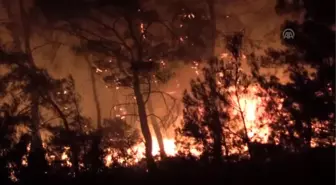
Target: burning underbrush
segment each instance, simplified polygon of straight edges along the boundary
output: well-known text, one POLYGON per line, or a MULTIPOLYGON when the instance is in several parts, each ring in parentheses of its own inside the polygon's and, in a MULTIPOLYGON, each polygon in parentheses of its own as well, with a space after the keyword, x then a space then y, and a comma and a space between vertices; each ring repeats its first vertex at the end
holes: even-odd
MULTIPOLYGON (((225 139, 225 144, 222 148, 225 157, 234 156, 238 156, 241 158, 249 157, 250 153, 247 142, 265 144, 270 143, 276 145, 281 144, 282 137, 289 135, 288 130, 280 128, 281 133, 277 124, 278 120, 285 120, 288 127, 293 125, 288 113, 282 108, 284 98, 272 90, 267 90, 256 84, 250 84, 247 86, 232 86, 220 88, 224 79, 215 81, 220 90, 225 89, 226 98, 225 105, 219 103, 217 109, 221 113, 225 113, 225 119, 221 120, 222 128, 222 134, 225 139)), ((64 142, 59 142, 55 146, 48 144, 43 145, 47 151, 46 158, 50 165, 62 167, 72 167, 74 162, 78 163, 78 168, 82 170, 89 169, 92 164, 91 159, 98 156, 105 167, 120 166, 136 166, 141 165, 145 157, 145 146, 139 131, 125 119, 128 114, 125 108, 120 108, 120 113, 113 119, 107 119, 103 121, 103 129, 96 131, 91 131, 91 134, 86 133, 82 136, 76 133, 71 140, 76 141, 74 145, 70 145, 64 142), (93 149, 93 140, 90 134, 97 135, 98 132, 101 136, 99 145, 101 149, 97 154, 85 156, 93 149)), ((202 157, 207 151, 206 145, 210 145, 214 142, 207 126, 202 127, 204 134, 204 138, 199 138, 183 133, 183 126, 186 121, 187 116, 185 114, 179 116, 174 125, 164 131, 172 137, 167 137, 163 134, 162 140, 165 153, 168 157, 183 157, 192 156, 197 159, 202 157)), ((193 110, 196 114, 191 118, 203 124, 209 120, 203 119, 209 110, 204 104, 197 102, 193 110)), ((159 143, 155 135, 152 139, 152 154, 157 161, 161 160, 159 143)), ((27 154, 22 157, 22 165, 27 167, 30 147, 28 144, 27 150, 27 154)), ((311 146, 318 146, 317 141, 314 137, 311 146)), ((313 126, 314 129, 324 130, 322 128, 313 126)), ((220 79, 221 73, 217 73, 220 79)), ((68 135, 67 137, 60 137, 69 139, 68 135)))
MULTIPOLYGON (((281 105, 283 104, 283 98, 275 98, 269 95, 273 92, 268 92, 259 86, 251 86, 246 90, 237 92, 235 88, 229 88, 230 98, 230 106, 222 112, 229 112, 229 118, 223 128, 223 134, 226 138, 226 147, 222 148, 226 158, 234 157, 232 159, 238 160, 250 157, 247 144, 244 142, 242 133, 246 127, 247 134, 250 141, 256 143, 281 145, 282 137, 289 137, 289 132, 280 127, 280 130, 285 130, 280 132, 276 124, 278 118, 287 119, 289 124, 294 124, 289 119, 288 113, 286 113, 281 105), (239 94, 239 98, 235 97, 239 94)), ((45 158, 50 166, 54 169, 69 169, 69 174, 72 174, 73 162, 78 161, 78 167, 79 171, 90 171, 93 165, 92 156, 100 156, 102 164, 106 168, 112 168, 116 166, 145 168, 145 146, 137 129, 120 118, 104 120, 101 142, 101 152, 91 156, 90 151, 92 147, 92 139, 84 138, 85 142, 80 142, 77 146, 77 152, 78 158, 74 160, 74 152, 73 147, 65 144, 59 144, 56 146, 44 143, 44 147, 46 151, 45 158)), ((182 115, 177 120, 181 122, 170 128, 173 137, 163 137, 164 150, 168 158, 186 158, 201 159, 206 151, 205 144, 195 138, 181 133, 181 126, 184 120, 182 115)), ((11 177, 13 181, 17 180, 16 176, 19 166, 27 167, 30 150, 30 143, 27 142, 26 153, 21 160, 21 164, 9 163, 7 168, 11 169, 11 177)), ((157 162, 161 160, 160 149, 157 138, 153 136, 152 154, 157 162)), ((328 141, 322 140, 316 137, 312 139, 311 147, 324 146, 328 141)), ((324 126, 320 123, 313 124, 314 132, 323 132, 324 126)), ((197 109, 201 119, 205 111, 200 105, 197 109)), ((207 139, 210 144, 214 141, 207 139)), ((77 140, 82 137, 77 136, 77 140)), ((331 141, 334 146, 335 141, 331 141)))
MULTIPOLYGON (((259 95, 261 94, 265 95, 267 93, 258 86, 253 86, 243 93, 239 93, 239 98, 235 97, 237 95, 234 88, 230 89, 231 95, 231 102, 232 104, 228 110, 222 110, 229 112, 230 122, 227 126, 223 128, 223 133, 226 137, 229 150, 228 155, 248 156, 247 147, 242 138, 241 133, 244 129, 244 124, 246 125, 247 133, 249 138, 252 142, 263 143, 270 143, 279 144, 280 140, 280 135, 275 135, 272 131, 272 126, 280 114, 286 117, 286 113, 281 112, 282 108, 281 106, 283 99, 279 98, 276 100, 277 104, 276 110, 280 111, 275 115, 267 111, 268 101, 275 101, 268 97, 259 95)), ((123 120, 118 118, 114 120, 105 120, 102 142, 101 144, 102 148, 101 158, 107 168, 114 165, 131 166, 137 165, 143 162, 145 150, 144 144, 141 140, 138 130, 129 125, 123 120)), ((164 137, 163 140, 165 153, 168 157, 185 156, 192 156, 197 158, 201 157, 204 151, 204 146, 198 142, 195 138, 189 137, 176 132, 175 136, 170 138, 164 137)), ((70 167, 73 165, 71 160, 72 152, 70 146, 64 146, 58 150, 54 150, 45 144, 45 148, 47 151, 46 158, 50 165, 58 164, 62 167, 70 167)), ((153 143, 152 154, 156 160, 160 160, 160 150, 157 138, 153 137, 153 143)), ((84 157, 80 157, 79 168, 86 169, 84 157)), ((22 157, 22 165, 27 167, 27 154, 22 157)), ((82 153, 89 150, 89 148, 82 147, 82 153)), ((201 116, 204 110, 200 107, 199 113, 201 116)), ((30 145, 28 145, 27 150, 29 154, 30 145)), ((312 143, 312 146, 317 146, 317 143, 312 143)), ((171 132, 174 132, 174 128, 171 128, 171 132)), ((183 121, 181 116, 179 120, 183 121)))

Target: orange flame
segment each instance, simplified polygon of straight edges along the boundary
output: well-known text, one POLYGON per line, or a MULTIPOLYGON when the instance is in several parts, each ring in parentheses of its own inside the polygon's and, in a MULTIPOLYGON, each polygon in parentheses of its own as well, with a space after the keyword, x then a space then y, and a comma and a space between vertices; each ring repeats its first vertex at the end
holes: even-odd
MULTIPOLYGON (((243 112, 246 125, 248 132, 248 136, 252 139, 250 140, 266 143, 270 134, 270 127, 266 124, 270 122, 265 118, 261 119, 261 121, 257 121, 263 116, 264 111, 262 98, 257 96, 256 94, 260 89, 256 87, 251 87, 247 93, 239 95, 240 99, 239 105, 234 97, 231 101, 232 101, 235 107, 239 106, 243 112)), ((164 138, 163 140, 165 153, 169 156, 176 156, 179 152, 182 149, 178 147, 174 138, 164 138)), ((130 151, 136 151, 134 156, 135 162, 139 161, 145 157, 145 147, 143 143, 140 143, 132 148, 130 151)), ((160 149, 156 138, 153 136, 152 155, 155 156, 159 155, 160 149)), ((195 146, 191 146, 189 153, 194 156, 199 156, 202 152, 199 148, 195 146)), ((113 153, 110 153, 105 157, 106 165, 112 164, 113 153)), ((242 120, 238 120, 235 124, 236 128, 232 130, 238 131, 243 128, 242 120)), ((231 110, 232 117, 239 113, 236 108, 231 110)), ((243 146, 243 150, 247 152, 247 148, 243 146)), ((231 153, 236 153, 235 151, 231 153)))

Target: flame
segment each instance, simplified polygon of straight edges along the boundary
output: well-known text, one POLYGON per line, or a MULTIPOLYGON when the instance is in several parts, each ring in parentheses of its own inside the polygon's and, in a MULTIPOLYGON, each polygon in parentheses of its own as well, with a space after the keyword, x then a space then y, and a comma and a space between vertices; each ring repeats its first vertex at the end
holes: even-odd
MULTIPOLYGON (((247 131, 247 136, 253 141, 263 143, 267 143, 271 134, 271 128, 269 124, 273 123, 275 121, 270 118, 265 110, 269 97, 261 97, 256 94, 264 90, 257 86, 252 86, 244 92, 238 92, 238 98, 235 88, 229 88, 232 106, 229 110, 230 117, 238 117, 234 124, 230 124, 232 131, 237 133, 244 128, 244 123, 247 131)), ((106 166, 110 166, 116 161, 122 164, 133 165, 145 158, 145 147, 144 143, 140 143, 128 149, 126 153, 131 156, 131 159, 125 157, 121 157, 120 153, 110 148, 106 148, 106 154, 104 158, 106 166)), ((176 156, 184 149, 178 145, 174 137, 163 137, 164 150, 167 156, 176 156)), ((59 157, 60 160, 64 162, 63 166, 71 167, 72 165, 70 161, 69 152, 70 147, 64 147, 64 150, 59 157)), ((201 155, 202 150, 201 146, 196 146, 195 144, 191 144, 188 149, 187 153, 197 157, 201 155)), ((159 156, 160 152, 160 148, 156 137, 152 137, 152 156, 159 156)), ((124 119, 127 114, 126 110, 123 108, 113 108, 120 113, 115 116, 124 119)), ((247 145, 242 145, 240 149, 234 147, 229 153, 229 155, 241 151, 247 151, 247 145)), ((196 75, 199 75, 200 63, 194 60, 192 68, 195 70, 196 75)), ((22 165, 28 165, 27 159, 27 155, 22 158, 22 165)), ((311 142, 312 147, 318 146, 318 142, 313 138, 311 142)), ((198 108, 200 118, 205 110, 201 107, 198 108)), ((229 54, 224 53, 219 57, 223 59, 229 57, 229 54)), ((279 99, 278 111, 282 109, 281 107, 283 99, 279 99)), ((319 129, 319 123, 313 125, 314 131, 319 129)), ((193 143, 192 138, 182 138, 190 143, 193 143)), ((55 160, 55 156, 53 155, 48 157, 51 161, 55 160)), ((160 61, 160 63, 163 67, 166 65, 165 61, 160 61)), ((145 31, 142 23, 140 27, 143 33, 145 31)), ((246 59, 246 55, 242 55, 242 59, 246 59)), ((101 72, 103 71, 97 68, 97 72, 101 72)), ((175 91, 171 91, 170 94, 176 93, 175 91)), ((219 73, 219 76, 223 76, 223 73, 219 73)), ((30 150, 30 144, 26 149, 30 150)), ((233 136, 228 139, 234 140, 233 136)), ((65 91, 62 93, 66 94, 69 92, 65 91)), ((118 85, 115 89, 119 89, 118 85)), ((176 84, 179 88, 179 83, 176 84)))
MULTIPOLYGON (((239 99, 237 99, 234 88, 229 89, 231 92, 232 109, 228 110, 231 117, 240 116, 239 109, 243 112, 244 121, 248 132, 247 134, 251 141, 254 141, 262 143, 267 143, 271 132, 270 124, 274 122, 271 117, 266 116, 269 114, 265 111, 266 103, 270 98, 255 95, 259 92, 264 90, 257 86, 252 86, 245 92, 239 94, 239 99), (240 109, 236 108, 240 106, 240 109)), ((120 153, 117 152, 110 148, 106 149, 106 153, 104 160, 106 166, 110 166, 116 161, 121 164, 130 165, 134 165, 145 158, 145 148, 144 143, 140 143, 126 150, 130 158, 125 157, 121 157, 120 153)), ((175 156, 181 153, 194 155, 192 156, 199 157, 202 153, 202 147, 194 144, 190 145, 186 152, 181 146, 179 146, 174 137, 163 137, 164 150, 167 156, 175 156)), ((58 158, 63 162, 62 166, 72 167, 70 160, 69 153, 70 147, 65 146, 63 151, 58 158)), ((152 137, 152 156, 159 156, 160 152, 160 148, 156 137, 152 137)), ((243 121, 241 117, 232 125, 232 130, 236 132, 243 129, 243 121)), ((246 152, 247 150, 247 146, 242 144, 241 148, 233 148, 229 153, 229 155, 237 153, 246 152)), ((46 158, 48 158, 49 163, 55 160, 56 156, 47 154, 46 158)), ((126 113, 125 108, 114 108, 120 112, 120 117, 126 113)), ((22 158, 22 165, 28 166, 27 157, 28 154, 22 158)), ((318 145, 318 141, 313 139, 311 144, 313 148, 318 145)), ((193 143, 192 138, 183 137, 183 139, 189 143, 193 143)), ((317 132, 321 124, 319 123, 312 125, 317 132)), ((204 108, 199 107, 200 117, 204 112, 204 108)), ((280 99, 278 109, 282 110, 281 103, 284 99, 280 99)), ((30 143, 27 147, 28 152, 30 149, 30 143)), ((181 120, 183 116, 179 116, 179 120, 181 120)), ((234 136, 228 139, 234 139, 234 136)))
MULTIPOLYGON (((127 150, 128 155, 129 154, 133 154, 134 159, 129 161, 128 161, 126 165, 131 165, 135 164, 141 160, 145 158, 145 147, 144 143, 140 143, 127 150)), ((175 139, 171 138, 164 138, 163 141, 164 146, 164 150, 167 156, 172 157, 177 155, 179 151, 178 147, 177 147, 175 139)), ((124 163, 126 160, 120 157, 110 149, 107 151, 110 153, 105 156, 105 165, 107 166, 111 166, 109 165, 113 164, 113 159, 116 158, 119 163, 124 163)), ((155 156, 159 156, 160 152, 160 148, 156 137, 152 137, 152 155, 155 156)), ((202 152, 195 147, 191 147, 190 151, 191 155, 195 156, 199 156, 202 152)))
MULTIPOLYGON (((271 130, 268 123, 272 122, 266 117, 263 117, 265 111, 263 101, 265 100, 255 94, 261 89, 257 87, 252 87, 245 93, 239 95, 240 100, 238 105, 237 99, 233 96, 232 97, 233 107, 241 106, 240 107, 244 115, 245 122, 248 132, 248 136, 252 141, 256 141, 266 143, 270 134, 271 130)), ((175 138, 169 138, 165 137, 163 140, 164 146, 164 150, 167 156, 176 156, 182 149, 177 144, 175 138)), ((134 151, 133 156, 134 160, 128 164, 134 164, 141 160, 141 159, 145 158, 145 148, 144 143, 141 143, 128 150, 128 154, 132 154, 132 151, 134 151)), ((152 137, 152 156, 159 156, 160 152, 160 148, 156 137, 152 137)), ((192 155, 198 157, 201 155, 202 151, 198 146, 191 145, 188 152, 192 155)), ((113 163, 113 158, 117 157, 117 154, 110 152, 105 158, 105 164, 108 166, 113 163)), ((232 129, 235 131, 241 130, 243 126, 241 118, 238 122, 232 125, 237 127, 232 129)), ((236 109, 232 109, 229 113, 233 116, 240 114, 236 109)), ((204 112, 203 107, 199 107, 200 116, 204 112)), ((125 160, 118 158, 117 162, 125 162, 125 160)), ((243 151, 247 151, 247 146, 243 146, 243 151)), ((239 151, 233 149, 232 153, 236 153, 239 151)), ((182 138, 186 140, 191 140, 191 138, 182 138)), ((234 95, 234 87, 231 90, 234 95)))
MULTIPOLYGON (((263 91, 257 86, 252 86, 248 88, 246 93, 239 93, 238 96, 236 95, 233 96, 233 103, 235 108, 231 109, 231 114, 234 116, 238 115, 240 116, 239 122, 239 129, 242 129, 244 122, 245 122, 248 133, 247 134, 249 138, 253 141, 257 141, 263 143, 267 143, 270 135, 271 130, 269 126, 272 122, 265 114, 265 109, 266 103, 264 99, 256 95, 259 91, 263 91), (242 111, 244 115, 240 115, 240 111, 242 111)), ((233 87, 231 90, 233 95, 236 91, 233 87)))
MULTIPOLYGON (((177 153, 176 145, 175 144, 175 140, 171 138, 165 138, 163 139, 164 149, 165 153, 169 156, 175 156, 177 153)), ((154 156, 159 155, 160 151, 160 148, 158 143, 157 138, 153 137, 152 140, 153 141, 152 148, 152 155, 154 156)), ((145 152, 145 147, 143 143, 142 143, 135 146, 134 149, 139 152, 139 156, 138 157, 142 158, 145 156, 143 155, 145 152)))
MULTIPOLYGON (((247 135, 252 141, 256 141, 264 143, 268 142, 268 138, 271 130, 268 123, 272 122, 268 118, 264 116, 265 112, 265 100, 255 94, 262 90, 257 87, 250 87, 247 92, 239 94, 239 102, 238 102, 234 92, 234 88, 231 89, 232 96, 231 100, 233 104, 233 107, 240 107, 243 113, 246 126, 248 131, 247 135)), ((131 159, 125 157, 121 157, 120 153, 111 148, 107 148, 105 158, 104 156, 105 165, 109 166, 116 161, 123 164, 132 165, 137 163, 145 158, 145 147, 143 142, 128 149, 126 153, 131 156, 131 159)), ((183 150, 177 143, 174 137, 163 137, 164 150, 167 156, 175 156, 183 150)), ((69 147, 64 147, 64 151, 59 155, 60 160, 64 162, 63 166, 72 166, 69 155, 69 147)), ((197 157, 201 155, 202 151, 202 147, 191 144, 187 152, 192 155, 197 157)), ((160 148, 156 137, 152 137, 152 156, 159 156, 160 152, 160 148)), ((125 109, 121 107, 114 107, 117 112, 116 116, 124 120, 127 113, 125 109)), ((234 124, 235 128, 231 129, 236 132, 244 127, 241 119, 234 124)), ((194 60, 192 67, 197 75, 199 75, 200 63, 194 60)), ((228 110, 231 116, 239 116, 240 112, 233 108, 232 110, 228 110)), ((199 107, 200 117, 204 112, 204 108, 199 107)), ((193 144, 192 138, 182 138, 185 140, 193 144)), ((225 53, 220 57, 225 58, 229 55, 225 53)), ((241 146, 243 151, 247 151, 246 146, 241 146)), ((233 149, 231 153, 235 153, 239 150, 233 149)), ((161 61, 162 66, 166 65, 165 61, 161 61)), ((55 156, 51 159, 54 160, 55 156)))

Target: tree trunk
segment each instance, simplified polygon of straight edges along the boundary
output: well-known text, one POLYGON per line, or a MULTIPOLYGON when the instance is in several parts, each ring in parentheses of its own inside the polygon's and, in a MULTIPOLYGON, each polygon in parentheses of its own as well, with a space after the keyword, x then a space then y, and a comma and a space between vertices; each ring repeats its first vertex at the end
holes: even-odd
POLYGON ((97 124, 97 130, 96 135, 94 138, 91 149, 97 151, 91 151, 96 154, 92 156, 96 159, 93 159, 93 166, 94 170, 96 170, 100 167, 101 163, 100 157, 101 151, 100 146, 102 138, 102 122, 100 104, 98 96, 97 88, 96 83, 95 75, 92 69, 91 70, 91 65, 90 61, 88 57, 85 57, 89 70, 90 77, 92 86, 92 89, 95 107, 96 108, 97 124))
MULTIPOLYGON (((133 89, 137 104, 141 130, 145 140, 145 153, 148 171, 151 172, 156 171, 156 165, 154 159, 152 155, 152 139, 150 131, 148 122, 147 117, 145 102, 144 102, 141 90, 140 77, 139 69, 135 67, 132 71, 133 79, 133 89)), ((142 35, 137 25, 133 20, 133 18, 126 14, 125 19, 128 24, 128 29, 133 40, 135 44, 136 52, 136 59, 131 61, 132 66, 133 65, 137 62, 142 62, 143 58, 143 48, 141 44, 141 41, 142 35)))
MULTIPOLYGON (((31 36, 30 31, 29 15, 25 12, 24 7, 23 0, 20 0, 19 3, 21 19, 23 31, 24 52, 28 57, 28 61, 29 65, 33 68, 33 70, 37 69, 35 65, 30 46, 30 38, 31 36)), ((34 129, 39 129, 40 122, 39 121, 39 95, 38 88, 33 90, 33 88, 31 88, 31 96, 32 110, 31 114, 32 118, 33 126, 34 129)), ((36 136, 32 136, 36 139, 32 144, 32 148, 42 148, 42 143, 39 131, 38 130, 34 130, 36 136)), ((32 84, 37 85, 37 80, 38 80, 35 76, 34 72, 32 71, 30 76, 31 78, 32 84)))
POLYGON ((47 162, 45 158, 45 151, 43 147, 42 141, 39 129, 40 126, 39 107, 40 94, 39 89, 40 89, 39 84, 39 79, 36 74, 38 70, 35 64, 32 53, 30 43, 31 36, 30 19, 30 15, 25 11, 24 6, 23 0, 19 0, 20 19, 23 32, 22 36, 23 38, 23 42, 24 52, 27 56, 27 60, 29 67, 30 65, 29 71, 26 72, 29 74, 30 82, 32 84, 29 84, 31 99, 31 108, 32 128, 33 132, 32 135, 33 137, 31 145, 31 150, 28 159, 29 168, 33 169, 35 175, 43 177, 44 173, 48 166, 47 162))
POLYGON ((304 138, 305 142, 304 140, 305 145, 304 148, 309 150, 310 149, 311 149, 312 134, 313 134, 311 121, 308 119, 306 120, 307 128, 304 128, 304 138))
MULTIPOLYGON (((218 113, 217 112, 213 115, 215 120, 213 121, 214 127, 214 150, 214 155, 215 163, 219 163, 218 164, 222 162, 222 142, 223 136, 222 138, 223 131, 219 117, 218 113)), ((227 147, 225 151, 227 152, 227 147)))
MULTIPOLYGON (((216 84, 216 76, 213 76, 213 77, 209 79, 210 87, 210 99, 209 99, 211 106, 216 108, 216 109, 211 111, 214 111, 210 113, 213 119, 211 125, 212 123, 213 140, 214 138, 213 148, 214 162, 218 164, 220 164, 222 161, 222 151, 223 133, 223 128, 221 123, 220 116, 217 109, 216 100, 217 93, 216 84)), ((225 149, 226 153, 228 151, 226 147, 225 149)))
POLYGON ((45 151, 42 144, 42 141, 39 128, 40 124, 39 111, 39 97, 38 93, 32 91, 31 96, 31 119, 32 127, 31 125, 32 132, 32 136, 31 147, 28 158, 28 165, 29 171, 31 171, 30 175, 34 176, 41 177, 41 179, 32 179, 31 183, 36 183, 44 180, 42 180, 48 167, 48 164, 45 158, 45 151))
POLYGON ((31 149, 32 153, 35 149, 39 148, 42 148, 42 143, 41 136, 39 130, 39 101, 39 97, 37 93, 32 93, 31 96, 31 110, 32 128, 32 138, 31 149))
POLYGON ((85 59, 87 63, 89 70, 90 77, 92 88, 93 95, 95 107, 96 108, 97 122, 97 128, 100 129, 102 128, 102 123, 101 125, 102 120, 101 115, 100 103, 99 101, 97 89, 95 75, 92 69, 91 68, 91 64, 89 60, 89 58, 85 57, 85 59))
MULTIPOLYGON (((154 116, 150 116, 152 125, 155 133, 159 148, 160 152, 160 156, 162 159, 166 157, 166 153, 165 152, 163 138, 159 124, 157 120, 154 116)), ((148 104, 147 102, 149 114, 154 114, 154 110, 153 107, 152 102, 149 98, 148 104)))
POLYGON ((148 123, 146 109, 145 105, 141 91, 140 84, 139 75, 137 70, 133 70, 133 88, 137 104, 139 117, 140 121, 141 130, 145 140, 145 152, 148 170, 150 171, 154 171, 156 169, 156 165, 153 158, 152 153, 152 139, 148 123))
MULTIPOLYGON (((30 47, 30 27, 29 23, 27 19, 27 14, 24 9, 23 0, 15 1, 11 1, 3 0, 4 3, 7 10, 8 16, 10 20, 10 30, 13 38, 15 51, 24 53, 28 55, 28 65, 31 65, 32 70, 36 69, 33 59, 30 47), (19 15, 17 17, 12 13, 17 11, 19 15), (23 36, 24 50, 22 47, 22 43, 21 39, 23 36)), ((32 135, 31 148, 30 154, 28 160, 29 167, 34 170, 35 173, 41 174, 45 169, 47 164, 44 156, 45 152, 43 148, 42 141, 39 129, 40 124, 39 111, 39 94, 37 91, 33 91, 33 88, 29 87, 31 88, 30 96, 31 104, 31 111, 30 109, 32 135)), ((27 71, 27 73, 30 73, 30 79, 32 84, 36 84, 34 76, 34 71, 27 71)))

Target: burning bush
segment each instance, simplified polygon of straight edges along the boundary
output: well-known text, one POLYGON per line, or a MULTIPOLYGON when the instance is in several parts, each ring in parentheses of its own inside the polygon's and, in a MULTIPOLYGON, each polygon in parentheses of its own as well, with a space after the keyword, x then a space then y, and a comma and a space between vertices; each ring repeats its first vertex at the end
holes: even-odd
POLYGON ((114 162, 120 163, 126 165, 132 163, 136 160, 137 151, 133 150, 135 145, 139 144, 140 140, 140 136, 138 130, 128 124, 124 120, 119 118, 113 119, 105 119, 103 123, 103 133, 102 144, 104 149, 107 154, 105 158, 105 164, 109 165, 114 162))

